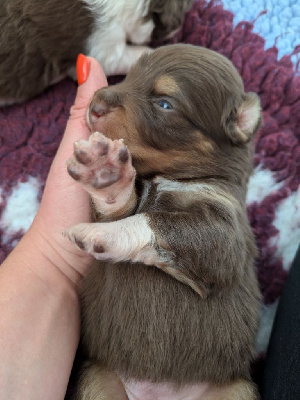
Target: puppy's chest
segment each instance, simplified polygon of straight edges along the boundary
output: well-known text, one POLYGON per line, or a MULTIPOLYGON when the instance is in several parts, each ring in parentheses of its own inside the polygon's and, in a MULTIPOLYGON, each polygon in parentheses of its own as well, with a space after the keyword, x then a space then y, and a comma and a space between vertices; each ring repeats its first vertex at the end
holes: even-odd
POLYGON ((136 183, 136 188, 139 200, 136 213, 140 213, 150 211, 181 211, 189 208, 192 203, 199 201, 202 197, 206 197, 215 192, 214 186, 203 184, 200 182, 182 182, 161 177, 162 176, 157 176, 150 180, 138 180, 136 183))

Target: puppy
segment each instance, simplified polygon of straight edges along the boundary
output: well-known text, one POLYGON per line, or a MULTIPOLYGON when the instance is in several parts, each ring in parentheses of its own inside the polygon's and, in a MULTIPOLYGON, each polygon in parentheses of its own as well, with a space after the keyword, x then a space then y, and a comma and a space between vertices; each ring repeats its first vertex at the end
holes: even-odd
POLYGON ((193 0, 120 0, 116 1, 102 0, 49 0, 42 3, 38 0, 2 0, 0 4, 0 24, 1 28, 0 43, 0 105, 23 101, 38 94, 51 84, 56 82, 66 76, 76 77, 74 65, 78 54, 83 53, 97 58, 102 65, 107 75, 126 74, 143 52, 151 50, 145 45, 152 39, 164 39, 176 31, 182 23, 185 13, 191 6, 193 0))
POLYGON ((210 50, 189 45, 172 45, 163 47, 141 57, 121 84, 96 91, 87 113, 87 121, 92 133, 88 141, 81 140, 75 143, 73 156, 68 161, 68 173, 90 193, 97 222, 80 224, 69 229, 66 234, 74 244, 100 261, 85 279, 82 290, 82 338, 87 360, 78 388, 76 399, 157 400, 255 400, 258 396, 249 374, 250 363, 255 355, 254 344, 257 329, 260 295, 253 267, 256 251, 255 243, 247 218, 245 201, 248 178, 252 170, 252 138, 261 121, 260 101, 255 93, 244 93, 242 80, 229 60, 210 50))

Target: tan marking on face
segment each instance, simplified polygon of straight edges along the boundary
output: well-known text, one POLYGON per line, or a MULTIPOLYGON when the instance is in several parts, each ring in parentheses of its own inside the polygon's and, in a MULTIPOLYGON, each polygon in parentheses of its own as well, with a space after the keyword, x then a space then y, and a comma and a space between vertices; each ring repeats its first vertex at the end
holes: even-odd
POLYGON ((174 150, 163 151, 147 146, 137 130, 134 120, 134 117, 128 119, 128 117, 122 108, 117 110, 109 114, 101 123, 102 132, 108 137, 112 139, 123 139, 125 144, 128 148, 132 157, 134 167, 138 174, 145 174, 153 172, 153 171, 160 172, 166 171, 174 162, 182 159, 183 155, 182 151, 174 150))
POLYGON ((158 171, 162 172, 176 160, 182 158, 182 152, 174 150, 170 150, 165 152, 146 146, 136 129, 134 122, 127 119, 123 110, 119 109, 105 117, 100 119, 99 122, 92 127, 93 131, 96 130, 102 132, 104 135, 113 140, 118 139, 123 139, 125 144, 128 148, 132 157, 133 165, 137 171, 138 174, 145 174, 154 171, 158 171))
POLYGON ((179 91, 180 90, 177 84, 174 79, 167 75, 163 76, 161 76, 156 82, 154 87, 156 92, 159 94, 172 95, 176 95, 179 91))
POLYGON ((89 126, 92 132, 98 131, 102 133, 111 140, 122 139, 126 142, 127 137, 124 133, 126 129, 127 121, 124 111, 121 109, 117 109, 100 118, 97 122, 92 124, 88 123, 89 126))
POLYGON ((134 166, 139 174, 145 174, 150 173, 154 171, 158 173, 167 171, 176 161, 182 159, 182 152, 174 150, 170 150, 165 152, 148 147, 141 143, 136 143, 127 146, 131 151, 134 166))
MULTIPOLYGON (((199 131, 196 132, 197 142, 194 143, 194 151, 188 152, 178 149, 171 149, 163 151, 146 145, 141 135, 136 126, 134 112, 133 114, 127 106, 127 109, 123 108, 118 108, 99 119, 97 123, 93 125, 92 130, 97 130, 103 133, 104 135, 113 140, 118 139, 123 139, 131 154, 134 167, 138 174, 159 173, 167 172, 176 169, 183 169, 190 165, 199 164, 199 152, 203 163, 205 158, 212 158, 214 151, 214 144, 199 131)), ((157 81, 156 86, 159 86, 159 91, 170 92, 179 89, 175 81, 169 76, 163 76, 157 81), (163 91, 164 86, 169 88, 163 91)))

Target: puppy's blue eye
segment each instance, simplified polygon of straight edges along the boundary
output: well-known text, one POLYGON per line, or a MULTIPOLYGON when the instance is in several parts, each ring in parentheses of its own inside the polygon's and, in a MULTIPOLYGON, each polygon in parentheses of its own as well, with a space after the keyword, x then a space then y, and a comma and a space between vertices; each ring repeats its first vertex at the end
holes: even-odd
POLYGON ((158 105, 164 109, 168 110, 172 109, 172 107, 170 103, 165 100, 161 100, 157 102, 158 105))

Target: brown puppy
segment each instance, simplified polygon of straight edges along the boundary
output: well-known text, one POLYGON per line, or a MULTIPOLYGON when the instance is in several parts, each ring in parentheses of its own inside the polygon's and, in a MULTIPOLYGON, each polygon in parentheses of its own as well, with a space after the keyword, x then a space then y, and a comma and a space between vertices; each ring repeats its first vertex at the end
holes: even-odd
POLYGON ((0 105, 23 101, 34 96, 51 84, 68 75, 72 77, 76 76, 74 68, 77 55, 83 53, 97 58, 102 65, 107 75, 127 73, 133 63, 135 63, 142 53, 150 49, 146 46, 152 38, 161 40, 171 34, 181 26, 185 13, 191 6, 192 0, 82 0, 49 0, 42 2, 38 0, 0 0, 0 105))
POLYGON ((140 59, 121 84, 97 91, 88 110, 88 123, 93 133, 88 141, 75 142, 74 156, 68 161, 68 172, 90 193, 96 217, 103 222, 77 225, 68 230, 69 239, 100 261, 85 280, 82 293, 82 324, 83 341, 88 359, 78 390, 78 399, 181 400, 255 400, 258 396, 249 376, 249 365, 255 354, 254 344, 257 327, 260 296, 253 266, 256 250, 254 239, 247 218, 245 201, 248 178, 252 170, 252 138, 261 121, 260 103, 256 94, 244 92, 242 80, 229 60, 210 50, 189 45, 174 45, 160 48, 140 59))

